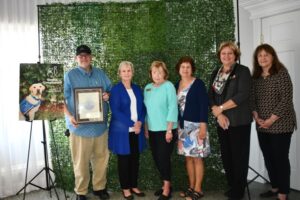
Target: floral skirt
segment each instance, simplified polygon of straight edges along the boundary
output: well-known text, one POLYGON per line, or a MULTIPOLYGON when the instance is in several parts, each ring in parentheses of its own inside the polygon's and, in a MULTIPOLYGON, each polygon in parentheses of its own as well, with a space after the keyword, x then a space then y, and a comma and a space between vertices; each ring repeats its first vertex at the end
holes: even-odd
POLYGON ((207 157, 210 153, 209 135, 206 132, 206 138, 203 139, 199 139, 198 136, 200 129, 200 123, 191 122, 187 121, 184 121, 184 128, 179 127, 178 130, 178 154, 186 156, 203 158, 207 157))

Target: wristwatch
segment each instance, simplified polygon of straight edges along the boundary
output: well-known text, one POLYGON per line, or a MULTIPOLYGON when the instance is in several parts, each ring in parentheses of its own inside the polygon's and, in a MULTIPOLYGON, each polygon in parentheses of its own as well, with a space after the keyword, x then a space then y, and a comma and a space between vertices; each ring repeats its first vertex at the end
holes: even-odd
POLYGON ((168 133, 172 134, 172 130, 167 130, 167 134, 168 133))
POLYGON ((223 111, 224 106, 222 105, 220 105, 219 108, 223 111))

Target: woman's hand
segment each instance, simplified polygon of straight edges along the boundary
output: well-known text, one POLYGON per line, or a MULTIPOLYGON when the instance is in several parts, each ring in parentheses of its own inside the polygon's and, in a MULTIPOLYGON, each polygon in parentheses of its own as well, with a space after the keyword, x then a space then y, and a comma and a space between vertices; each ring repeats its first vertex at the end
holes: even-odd
POLYGON ((259 127, 263 126, 264 122, 264 120, 258 117, 259 118, 255 118, 256 123, 260 126, 259 127))
POLYGON ((206 137, 206 130, 202 131, 200 128, 200 131, 198 135, 198 138, 201 139, 205 139, 206 137))
POLYGON ((268 119, 264 120, 260 119, 262 120, 262 122, 258 124, 260 125, 259 128, 269 129, 267 128, 270 128, 275 122, 275 121, 279 119, 281 117, 276 116, 278 115, 272 114, 268 119))
POLYGON ((261 119, 256 111, 254 111, 252 112, 253 116, 254 120, 255 120, 259 127, 259 128, 263 128, 266 129, 270 128, 273 124, 278 118, 279 117, 275 115, 271 115, 271 117, 265 120, 261 119))
POLYGON ((215 117, 217 117, 224 111, 218 106, 213 106, 212 108, 212 112, 215 117))
POLYGON ((173 138, 173 134, 171 130, 167 130, 166 133, 166 134, 165 138, 167 143, 170 143, 171 142, 173 138))
POLYGON ((269 118, 263 121, 262 119, 262 122, 258 125, 260 125, 259 128, 262 128, 267 129, 271 127, 273 125, 274 121, 269 118))
POLYGON ((252 114, 254 119, 259 126, 261 126, 263 124, 264 120, 260 118, 257 112, 255 111, 253 111, 252 114))
POLYGON ((178 140, 177 146, 178 150, 182 150, 183 148, 183 142, 180 140, 178 140))
POLYGON ((252 115, 255 120, 260 117, 258 115, 258 114, 255 110, 254 112, 253 110, 252 115))
POLYGON ((198 141, 198 144, 201 144, 203 139, 207 138, 206 137, 206 128, 204 131, 203 127, 201 130, 201 128, 199 129, 200 131, 197 137, 198 141))
POLYGON ((147 139, 149 138, 149 133, 147 124, 145 124, 144 129, 144 134, 147 139))
POLYGON ((226 130, 227 129, 228 129, 230 123, 228 118, 223 114, 220 114, 217 118, 218 123, 222 129, 226 130))
POLYGON ((142 123, 140 121, 136 121, 138 122, 135 122, 134 126, 134 130, 135 134, 139 134, 141 130, 142 123))

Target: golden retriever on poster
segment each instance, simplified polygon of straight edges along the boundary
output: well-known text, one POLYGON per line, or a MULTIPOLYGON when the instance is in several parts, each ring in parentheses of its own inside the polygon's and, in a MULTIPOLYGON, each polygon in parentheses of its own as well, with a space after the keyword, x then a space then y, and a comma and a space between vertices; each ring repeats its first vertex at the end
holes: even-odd
POLYGON ((45 86, 41 83, 33 83, 29 88, 30 94, 29 94, 21 101, 20 106, 20 117, 19 117, 21 120, 32 121, 34 120, 35 112, 37 112, 43 100, 42 95, 45 89, 45 86))

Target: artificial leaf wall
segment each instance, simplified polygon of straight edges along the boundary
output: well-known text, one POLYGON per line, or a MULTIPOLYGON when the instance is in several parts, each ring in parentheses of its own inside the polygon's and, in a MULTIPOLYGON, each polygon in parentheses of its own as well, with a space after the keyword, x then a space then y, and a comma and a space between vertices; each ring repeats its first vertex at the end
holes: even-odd
MULTIPOLYGON (((134 81, 142 87, 149 82, 148 69, 153 60, 161 60, 166 63, 170 73, 170 80, 175 83, 178 79, 175 69, 175 64, 181 56, 188 55, 194 57, 197 67, 196 76, 208 83, 211 71, 219 64, 216 55, 216 50, 221 41, 234 40, 234 23, 233 0, 166 0, 164 1, 138 1, 134 3, 83 3, 42 5, 38 7, 40 39, 41 39, 42 60, 46 63, 63 63, 66 71, 76 66, 74 59, 75 50, 78 45, 85 44, 90 46, 94 54, 93 64, 104 69, 114 84, 118 81, 117 71, 118 65, 121 61, 126 60, 133 62, 135 69, 134 81)), ((54 168, 58 175, 56 180, 60 186, 64 185, 69 191, 73 189, 74 180, 68 145, 68 139, 64 136, 65 126, 63 118, 51 122, 54 138, 51 143, 52 157, 54 168)), ((216 132, 212 117, 209 123, 209 130, 212 147, 212 155, 204 161, 206 166, 204 185, 205 190, 222 188, 224 181, 216 132)), ((148 150, 141 155, 140 168, 140 187, 147 189, 157 189, 160 185, 158 174, 154 166, 150 152, 148 150)), ((185 171, 184 158, 177 155, 175 149, 173 159, 173 187, 177 189, 187 187, 187 179, 185 171)), ((112 155, 110 159, 108 174, 108 188, 113 189, 118 189, 119 185, 116 167, 116 158, 112 155)))

